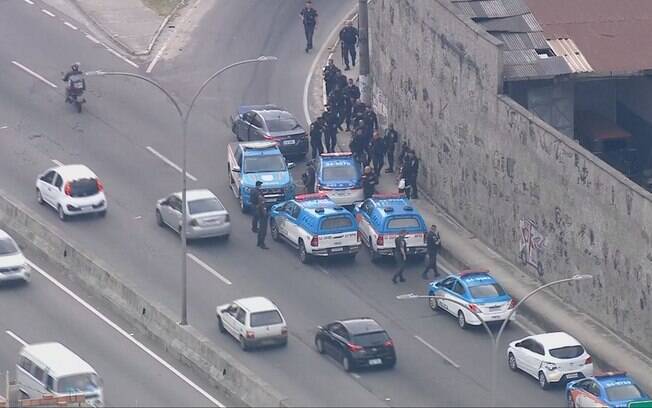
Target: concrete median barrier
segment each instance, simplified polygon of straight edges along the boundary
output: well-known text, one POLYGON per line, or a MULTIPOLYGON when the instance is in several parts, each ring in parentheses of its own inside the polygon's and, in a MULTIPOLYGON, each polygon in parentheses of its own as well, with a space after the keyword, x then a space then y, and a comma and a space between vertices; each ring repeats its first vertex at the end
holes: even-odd
POLYGON ((163 306, 145 298, 125 282, 112 273, 109 267, 99 260, 76 249, 73 244, 62 237, 50 227, 31 216, 25 207, 9 199, 0 189, 0 227, 12 235, 20 245, 38 253, 55 264, 60 265, 70 279, 78 283, 94 295, 107 300, 112 309, 130 323, 139 328, 168 352, 186 365, 203 375, 207 376, 217 389, 249 406, 286 406, 285 397, 228 354, 218 348, 191 326, 180 326, 174 318, 174 314, 163 306))

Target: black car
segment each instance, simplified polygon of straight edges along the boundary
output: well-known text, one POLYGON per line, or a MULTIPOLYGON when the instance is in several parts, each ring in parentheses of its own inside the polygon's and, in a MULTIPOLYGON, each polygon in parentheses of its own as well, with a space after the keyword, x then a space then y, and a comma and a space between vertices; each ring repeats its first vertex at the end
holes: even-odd
POLYGON ((320 326, 315 337, 315 346, 320 354, 328 354, 341 363, 346 372, 361 367, 394 367, 397 360, 393 341, 386 331, 374 320, 370 318, 357 318, 337 321, 324 326, 320 326))
POLYGON ((308 151, 308 141, 305 129, 301 125, 292 114, 275 105, 248 105, 239 107, 238 112, 232 119, 232 130, 239 141, 251 141, 266 140, 276 142, 284 156, 293 156, 302 157, 306 155, 308 151))

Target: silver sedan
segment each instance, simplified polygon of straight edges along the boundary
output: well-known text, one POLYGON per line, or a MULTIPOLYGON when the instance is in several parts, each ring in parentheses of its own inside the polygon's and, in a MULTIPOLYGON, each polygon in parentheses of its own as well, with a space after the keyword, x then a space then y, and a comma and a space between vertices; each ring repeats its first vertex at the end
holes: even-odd
MULTIPOLYGON (((231 231, 230 218, 228 212, 220 201, 210 190, 204 189, 197 190, 187 190, 187 228, 186 235, 188 239, 206 238, 213 237, 221 237, 228 238, 231 231)), ((180 233, 182 229, 182 204, 181 193, 177 192, 163 199, 157 201, 156 210, 156 215, 157 223, 161 226, 167 226, 180 233)))

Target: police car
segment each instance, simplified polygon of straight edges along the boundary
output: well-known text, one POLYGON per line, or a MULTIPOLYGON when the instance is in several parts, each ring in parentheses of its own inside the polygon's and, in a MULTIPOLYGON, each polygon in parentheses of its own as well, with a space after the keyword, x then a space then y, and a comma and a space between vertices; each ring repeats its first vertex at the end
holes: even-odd
POLYGON ((362 177, 361 167, 360 163, 356 160, 350 152, 344 153, 327 153, 321 154, 316 166, 316 182, 315 191, 327 194, 329 198, 339 205, 345 206, 352 205, 363 200, 363 194, 361 177, 362 177))
POLYGON ((375 195, 356 206, 355 213, 361 238, 370 251, 374 262, 383 256, 394 254, 395 240, 401 231, 405 231, 408 250, 408 255, 425 254, 427 249, 426 244, 426 238, 427 228, 424 220, 417 210, 412 207, 407 199, 401 195, 384 195, 375 195))
POLYGON ((640 388, 625 372, 608 372, 608 373, 570 382, 566 386, 566 398, 570 407, 594 407, 623 408, 628 407, 630 403, 640 401, 650 401, 650 396, 644 393, 640 388))
POLYGON ((354 258, 358 251, 360 246, 356 223, 353 215, 322 194, 309 194, 298 196, 292 200, 273 206, 270 215, 270 230, 272 238, 277 241, 283 239, 299 250, 300 261, 307 264, 313 256, 323 257, 344 255, 354 258))
MULTIPOLYGON (((470 310, 476 313, 485 323, 502 322, 516 305, 516 301, 509 296, 495 279, 487 271, 470 271, 462 272, 456 275, 452 275, 437 281, 432 282, 428 285, 427 292, 429 296, 439 296, 445 299, 428 298, 430 307, 434 310, 442 309, 457 317, 458 325, 463 329, 470 325, 479 325, 483 323, 470 310)), ((516 316, 512 315, 511 320, 516 316)))

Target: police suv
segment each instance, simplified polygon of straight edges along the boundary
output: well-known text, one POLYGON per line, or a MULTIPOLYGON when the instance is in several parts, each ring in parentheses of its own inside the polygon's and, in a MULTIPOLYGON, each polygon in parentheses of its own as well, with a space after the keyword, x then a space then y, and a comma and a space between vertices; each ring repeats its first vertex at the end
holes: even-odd
POLYGON ((327 194, 329 198, 339 205, 352 205, 363 200, 361 164, 353 157, 351 152, 345 152, 341 153, 325 153, 320 155, 316 168, 316 182, 315 191, 327 194))
POLYGON ((266 204, 271 205, 293 198, 295 193, 295 186, 288 169, 293 167, 293 163, 287 164, 276 143, 272 142, 248 142, 244 143, 233 143, 228 145, 228 155, 227 174, 232 191, 239 200, 241 209, 244 213, 252 206, 251 199, 251 193, 258 180, 263 183, 261 187, 266 204))
POLYGON ((299 258, 303 263, 307 263, 315 256, 347 256, 354 259, 359 249, 360 243, 355 219, 351 213, 338 205, 323 194, 298 195, 295 199, 273 206, 270 213, 270 230, 272 238, 277 241, 284 240, 299 250, 299 258))
POLYGON ((395 240, 401 231, 407 232, 405 237, 408 249, 408 255, 421 255, 426 253, 426 238, 427 228, 424 220, 417 210, 412 207, 407 199, 401 195, 388 195, 378 194, 364 201, 355 207, 355 214, 359 232, 364 243, 370 250, 373 262, 377 260, 382 256, 394 254, 395 240))

